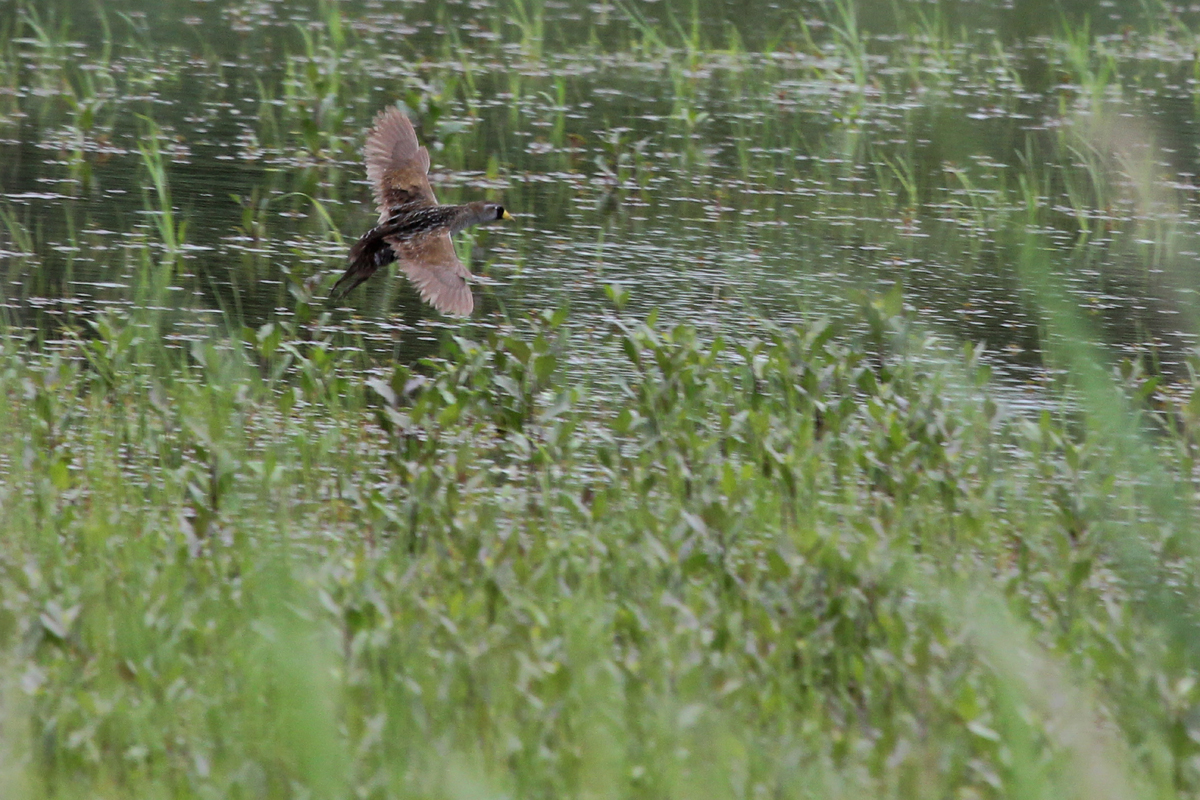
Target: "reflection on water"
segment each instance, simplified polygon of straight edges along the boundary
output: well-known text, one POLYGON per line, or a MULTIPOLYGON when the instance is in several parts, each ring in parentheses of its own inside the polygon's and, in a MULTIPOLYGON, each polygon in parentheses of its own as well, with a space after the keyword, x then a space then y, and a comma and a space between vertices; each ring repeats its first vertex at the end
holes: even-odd
POLYGON ((569 302, 581 360, 607 306, 602 288, 614 281, 633 290, 628 310, 740 331, 814 312, 837 314, 854 291, 901 283, 923 319, 953 335, 982 340, 1012 368, 1037 365, 1037 307, 1019 280, 1020 259, 1034 247, 1107 340, 1123 349, 1153 348, 1168 368, 1193 341, 1197 270, 1195 110, 1200 101, 1193 48, 1181 24, 1116 5, 1018 3, 861 4, 784 4, 730 1, 573 3, 527 0, 452 2, 118 2, 61 1, 0 6, 0 208, 4 306, 11 322, 52 332, 103 307, 158 301, 174 316, 179 339, 233 321, 255 326, 290 312, 305 285, 320 297, 341 271, 348 242, 374 217, 358 151, 371 116, 388 102, 405 102, 433 156, 433 182, 443 203, 482 196, 500 198, 519 216, 514 224, 464 234, 459 250, 477 276, 477 313, 468 324, 441 319, 399 278, 366 283, 329 320, 353 346, 405 360, 430 352, 444 327, 469 330, 569 302))

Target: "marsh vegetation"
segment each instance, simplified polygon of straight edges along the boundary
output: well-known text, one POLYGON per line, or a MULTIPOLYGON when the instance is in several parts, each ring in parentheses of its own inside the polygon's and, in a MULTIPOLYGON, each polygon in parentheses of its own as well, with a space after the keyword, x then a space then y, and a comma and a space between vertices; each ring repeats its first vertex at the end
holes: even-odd
POLYGON ((1197 203, 1198 15, 1166 4, 907 2, 389 2, 0 1, 0 796, 36 798, 763 797, 1192 797, 1200 791, 1200 540, 1197 535, 1200 354, 1195 349, 1200 221, 1197 203), (480 278, 470 321, 443 320, 396 278, 331 308, 322 301, 344 266, 347 240, 375 217, 358 154, 374 113, 401 101, 431 148, 438 199, 502 199, 517 224, 462 236, 459 255, 480 278))

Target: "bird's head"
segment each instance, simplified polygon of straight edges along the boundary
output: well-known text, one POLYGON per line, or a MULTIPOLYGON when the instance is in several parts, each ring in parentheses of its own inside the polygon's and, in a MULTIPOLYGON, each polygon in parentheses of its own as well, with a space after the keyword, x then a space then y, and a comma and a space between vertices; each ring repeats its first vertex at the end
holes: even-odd
POLYGON ((511 220, 513 217, 503 206, 495 203, 485 203, 484 208, 488 216, 488 221, 511 220))
POLYGON ((452 225, 452 232, 456 232, 470 226, 504 220, 513 219, 502 205, 496 203, 481 201, 476 201, 463 206, 459 207, 452 225))

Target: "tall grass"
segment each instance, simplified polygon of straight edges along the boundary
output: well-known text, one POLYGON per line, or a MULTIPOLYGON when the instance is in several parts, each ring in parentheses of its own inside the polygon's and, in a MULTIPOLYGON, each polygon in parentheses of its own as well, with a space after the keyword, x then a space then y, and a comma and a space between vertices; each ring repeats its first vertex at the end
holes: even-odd
MULTIPOLYGON (((457 32, 442 50, 446 64, 395 63, 367 17, 328 1, 281 39, 282 66, 247 78, 227 96, 265 113, 250 127, 269 166, 253 189, 233 193, 230 227, 273 266, 275 315, 254 321, 231 310, 206 328, 175 325, 172 290, 197 288, 177 268, 202 223, 163 147, 166 116, 141 94, 186 72, 156 72, 154 40, 139 27, 135 62, 76 74, 66 22, 22 4, 27 62, 6 72, 46 92, 19 100, 65 130, 65 174, 114 181, 88 149, 99 108, 113 137, 128 93, 150 108, 124 166, 141 176, 140 210, 154 220, 120 242, 132 282, 123 303, 71 317, 43 342, 6 320, 0 356, 0 789, 4 797, 1048 797, 1191 797, 1200 790, 1195 493, 1200 384, 1195 369, 1170 386, 1149 360, 1114 358, 1070 291, 1076 254, 1100 239, 1115 252, 1152 242, 1151 268, 1185 283, 1186 190, 1163 186, 1153 132, 1112 115, 1131 66, 1117 43, 1099 46, 1088 28, 1058 31, 1045 56, 1069 78, 1051 91, 1056 125, 1014 136, 1004 165, 980 158, 959 112, 948 114, 956 70, 1000 109, 1024 108, 1029 91, 1006 49, 964 50, 972 36, 939 5, 902 18, 913 42, 882 39, 851 2, 828 2, 773 53, 749 53, 734 32, 717 52, 701 1, 656 9, 618 2, 625 29, 587 46, 626 48, 594 78, 552 70, 556 5, 514 0, 477 53, 457 32), (904 271, 953 258, 932 299, 902 282, 846 294, 836 316, 798 312, 795 324, 688 322, 654 310, 650 270, 610 282, 597 306, 521 312, 516 292, 480 295, 513 309, 444 333, 433 357, 407 362, 364 354, 358 326, 320 311, 313 289, 341 266, 353 138, 348 128, 382 74, 395 79, 441 169, 476 168, 490 183, 538 164, 511 143, 531 119, 556 157, 545 213, 581 223, 597 280, 640 230, 619 211, 634 199, 672 234, 701 218, 726 249, 764 250, 798 280, 818 257, 849 283, 872 252, 904 271), (996 378, 984 343, 954 340, 929 322, 928 303, 954 300, 994 267, 1034 326, 1046 383, 1034 392, 996 378), (601 83, 633 87, 650 72, 665 95, 627 106, 657 119, 577 118, 571 105, 601 83), (773 236, 727 220, 735 216, 799 227, 773 236), (274 213, 286 202, 309 219, 290 228, 274 213), (582 197, 595 201, 596 219, 562 211, 582 197)), ((10 287, 35 270, 50 243, 33 211, 1 206, 10 287)), ((550 280, 548 251, 520 241, 521 287, 550 280)), ((197 57, 215 85, 235 71, 208 49, 197 57)), ((87 239, 70 206, 63 243, 76 254, 87 239)), ((238 55, 268 37, 247 29, 238 55)), ((237 8, 230 23, 244 28, 254 7, 237 8)))
POLYGON ((1168 441, 1121 445, 1122 413, 1108 421, 1014 413, 990 387, 975 348, 956 358, 922 335, 894 295, 864 301, 861 334, 822 320, 750 340, 704 340, 692 328, 619 323, 604 340, 632 369, 623 398, 595 407, 564 381, 563 312, 482 340, 455 339, 442 359, 363 381, 320 342, 301 343, 290 328, 266 327, 243 343, 219 337, 167 351, 132 318, 105 318, 71 350, 31 363, 11 340, 4 354, 0 449, 5 467, 4 627, 19 678, 6 692, 6 748, 27 754, 9 772, 40 796, 82 797, 101 785, 142 793, 287 796, 300 785, 316 795, 503 792, 530 795, 607 793, 740 795, 756 786, 784 796, 871 794, 925 796, 967 786, 984 795, 1090 796, 1099 763, 1115 773, 1103 786, 1116 797, 1123 782, 1169 793, 1192 786, 1193 744, 1170 733, 1188 714, 1194 659, 1169 643, 1193 641, 1185 597, 1162 604, 1165 574, 1190 575, 1189 499, 1165 488, 1182 476, 1168 441), (1094 735, 1086 721, 1103 713, 1119 727, 1094 735), (1169 564, 1148 556, 1166 546, 1178 554, 1169 564), (1162 473, 1144 490, 1146 462, 1162 473))

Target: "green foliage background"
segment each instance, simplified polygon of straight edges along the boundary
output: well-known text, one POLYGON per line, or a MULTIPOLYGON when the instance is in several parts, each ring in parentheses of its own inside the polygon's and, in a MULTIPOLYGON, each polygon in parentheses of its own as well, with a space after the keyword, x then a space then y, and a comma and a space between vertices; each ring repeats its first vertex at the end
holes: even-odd
MULTIPOLYGON (((1162 177, 1154 137, 1112 109, 1150 73, 1131 53, 1141 41, 1177 53, 1195 42, 1185 20, 1165 6, 1124 13, 1142 28, 1095 34, 1069 3, 1045 52, 1067 79, 1050 94, 1064 124, 1013 149, 1013 165, 929 168, 914 136, 882 140, 865 120, 906 91, 953 92, 955 74, 987 75, 1028 46, 957 22, 966 4, 806 5, 780 34, 706 26, 702 6, 668 5, 661 19, 619 4, 624 39, 572 38, 546 22, 553 5, 527 0, 491 6, 499 38, 531 72, 551 58, 547 45, 648 59, 670 84, 670 180, 644 144, 615 129, 596 154, 597 212, 649 204, 692 182, 709 189, 704 214, 730 198, 705 175, 703 132, 714 118, 698 97, 695 72, 740 59, 794 58, 836 113, 812 170, 831 185, 871 183, 870 191, 811 195, 809 236, 834 273, 854 273, 860 245, 962 258, 962 285, 999 263, 1032 321, 1041 384, 1035 392, 993 375, 995 355, 930 323, 927 296, 899 280, 838 289, 833 312, 802 308, 794 323, 704 324, 646 310, 660 299, 643 284, 596 279, 592 306, 529 310, 501 291, 487 295, 495 322, 446 331, 427 357, 382 355, 316 300, 340 267, 355 145, 348 117, 375 108, 367 50, 384 60, 364 8, 320 2, 311 21, 273 39, 256 20, 274 7, 233 2, 208 11, 244 35, 234 48, 291 47, 277 84, 268 73, 256 86, 259 145, 292 160, 234 198, 238 235, 264 250, 222 265, 244 283, 272 273, 264 302, 286 310, 261 319, 230 304, 198 326, 176 290, 203 286, 193 241, 204 215, 180 202, 181 142, 163 132, 179 118, 144 99, 189 74, 141 16, 109 17, 82 46, 70 44, 68 7, 1 4, 0 106, 11 123, 37 111, 68 126, 55 179, 90 204, 107 180, 103 148, 135 126, 140 215, 113 218, 127 236, 113 301, 46 321, 29 310, 86 266, 50 246, 56 225, 78 253, 104 239, 70 210, 40 217, 8 196, 1 214, 8 274, 0 378, 0 788, 3 798, 772 797, 1194 797, 1200 789, 1196 463, 1200 405, 1193 352, 1116 358, 1066 280, 1098 256, 1140 264, 1133 288, 1188 282, 1191 196, 1162 177), (114 42, 163 59, 143 73, 76 65, 77 50, 103 64, 114 42), (870 10, 906 24, 907 50, 868 28, 870 10), (268 212, 273 202, 307 219, 288 229, 268 212)), ((405 98, 437 134, 450 165, 478 157, 492 135, 452 129, 493 94, 473 82, 474 53, 405 98)), ((512 73, 513 97, 545 92, 549 145, 568 143, 565 80, 512 73)), ((738 140, 801 148, 794 125, 758 121, 738 140)), ((728 79, 766 108, 779 77, 763 66, 728 79)), ((764 153, 746 144, 725 167, 765 186, 764 153)), ((997 72, 996 97, 1017 97, 1017 69, 997 72)), ((798 264, 813 254, 778 239, 780 259, 798 264)), ((225 56, 213 45, 196 57, 218 72, 225 56)), ((969 149, 969 136, 931 144, 969 149)))

